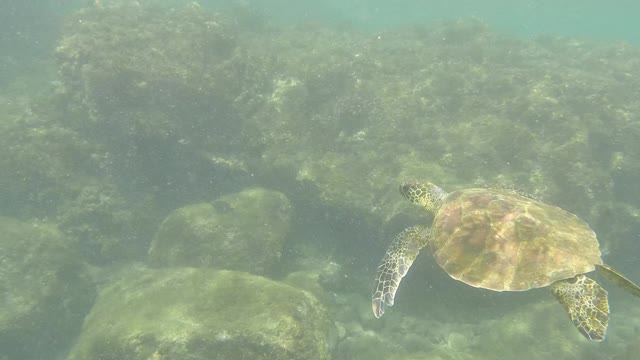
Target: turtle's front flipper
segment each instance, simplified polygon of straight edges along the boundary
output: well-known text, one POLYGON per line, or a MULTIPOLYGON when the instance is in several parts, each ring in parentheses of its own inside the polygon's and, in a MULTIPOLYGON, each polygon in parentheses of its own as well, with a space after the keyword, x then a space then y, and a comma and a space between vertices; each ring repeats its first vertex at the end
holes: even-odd
POLYGON ((640 297, 640 286, 636 284, 616 270, 605 264, 597 265, 595 266, 605 278, 610 281, 621 287, 630 293, 636 296, 640 297))
POLYGON ((602 341, 606 334, 609 317, 609 309, 607 293, 602 287, 593 280, 583 275, 579 275, 573 278, 559 281, 553 284, 551 290, 558 300, 565 308, 568 313, 570 318, 580 333, 589 339, 595 341, 602 341))
POLYGON ((382 316, 385 311, 385 306, 393 306, 395 294, 401 280, 406 274, 421 249, 428 243, 430 236, 430 231, 424 227, 420 226, 415 226, 406 229, 400 233, 386 251, 381 263, 378 267, 372 298, 372 307, 374 315, 378 318, 382 316))

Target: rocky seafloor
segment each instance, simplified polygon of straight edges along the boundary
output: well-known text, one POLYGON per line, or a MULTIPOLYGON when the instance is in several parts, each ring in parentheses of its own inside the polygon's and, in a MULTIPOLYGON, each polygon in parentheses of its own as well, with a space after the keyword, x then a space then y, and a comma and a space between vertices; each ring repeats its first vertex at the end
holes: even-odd
POLYGON ((398 184, 407 179, 428 179, 450 190, 474 186, 514 187, 578 214, 596 230, 608 262, 638 280, 640 217, 640 48, 624 43, 601 43, 551 36, 525 40, 502 35, 474 18, 376 34, 334 30, 320 25, 272 26, 268 20, 242 8, 226 14, 213 13, 195 4, 166 8, 137 5, 90 7, 68 16, 53 53, 56 75, 35 91, 28 75, 14 78, 1 94, 0 221, 0 359, 89 359, 509 359, 635 359, 640 338, 640 302, 610 285, 612 315, 608 340, 595 345, 582 338, 546 289, 500 294, 472 288, 449 279, 425 252, 404 281, 395 305, 382 319, 374 319, 370 305, 370 288, 377 265, 389 241, 405 226, 430 221, 397 193, 398 184))

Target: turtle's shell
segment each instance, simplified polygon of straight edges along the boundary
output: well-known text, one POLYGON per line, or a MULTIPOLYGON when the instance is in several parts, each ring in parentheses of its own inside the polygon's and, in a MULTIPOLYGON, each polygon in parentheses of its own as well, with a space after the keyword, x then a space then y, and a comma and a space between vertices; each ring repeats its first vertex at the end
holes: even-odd
POLYGON ((598 241, 590 227, 576 216, 555 206, 542 203, 520 195, 504 191, 484 189, 466 189, 449 194, 435 215, 433 224, 434 238, 430 245, 437 262, 450 276, 473 286, 498 291, 519 291, 546 286, 556 281, 592 271, 596 264, 602 264, 598 241))

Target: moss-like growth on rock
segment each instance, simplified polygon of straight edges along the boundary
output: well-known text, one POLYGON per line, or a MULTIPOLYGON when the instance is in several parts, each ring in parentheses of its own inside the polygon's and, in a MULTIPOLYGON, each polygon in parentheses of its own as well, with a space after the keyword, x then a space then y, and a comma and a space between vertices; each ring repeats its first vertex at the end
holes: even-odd
POLYGON ((238 359, 273 360, 285 359, 316 360, 328 359, 327 340, 328 324, 324 308, 316 298, 309 293, 290 286, 247 273, 206 269, 175 268, 149 271, 128 276, 105 289, 85 322, 83 332, 68 360, 115 360, 182 359, 197 358, 217 360, 238 359))
POLYGON ((78 242, 78 246, 82 256, 92 265, 103 265, 126 262, 145 258, 150 240, 154 229, 161 218, 155 213, 150 205, 151 200, 144 196, 140 196, 138 201, 132 204, 122 195, 114 185, 106 181, 102 182, 94 181, 79 189, 77 195, 67 200, 59 210, 58 220, 60 229, 78 242))
POLYGON ((281 193, 261 188, 251 188, 241 192, 223 196, 212 203, 192 204, 176 210, 163 221, 151 245, 149 252, 149 261, 154 266, 204 266, 220 269, 241 270, 259 274, 268 274, 279 259, 288 235, 292 210, 289 200, 281 193))
POLYGON ((116 178, 136 179, 121 185, 138 192, 141 187, 152 188, 169 201, 201 198, 201 193, 223 192, 226 184, 236 184, 238 177, 248 174, 241 154, 248 152, 255 155, 255 148, 260 148, 260 139, 249 122, 251 110, 262 101, 260 96, 267 83, 263 59, 255 58, 246 47, 239 46, 237 26, 227 17, 207 11, 195 3, 173 7, 138 6, 129 4, 101 9, 87 8, 69 17, 56 51, 61 77, 61 91, 70 111, 87 115, 68 121, 90 140, 103 144, 111 156, 110 168, 116 178))
POLYGON ((0 190, 3 199, 2 214, 6 216, 29 218, 51 216, 68 199, 74 196, 79 187, 89 181, 99 170, 99 162, 96 158, 101 146, 88 143, 78 132, 60 125, 49 116, 41 113, 17 114, 10 115, 3 113, 0 117, 0 141, 3 145, 3 155, 0 159, 0 190))
POLYGON ((89 278, 87 270, 78 257, 75 249, 62 235, 55 226, 42 223, 24 223, 13 219, 0 217, 0 357, 6 356, 10 359, 36 359, 52 357, 56 352, 60 352, 68 346, 80 329, 82 320, 89 310, 95 298, 95 289, 89 278))

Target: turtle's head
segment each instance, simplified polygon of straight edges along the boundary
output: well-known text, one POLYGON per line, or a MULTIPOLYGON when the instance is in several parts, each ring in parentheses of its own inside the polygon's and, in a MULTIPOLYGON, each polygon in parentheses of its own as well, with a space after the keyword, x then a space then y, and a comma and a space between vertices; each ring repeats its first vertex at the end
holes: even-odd
POLYGON ((444 198, 447 195, 443 189, 429 182, 424 183, 416 182, 406 182, 401 184, 399 190, 402 195, 412 203, 422 207, 431 212, 436 212, 440 207, 444 198))

